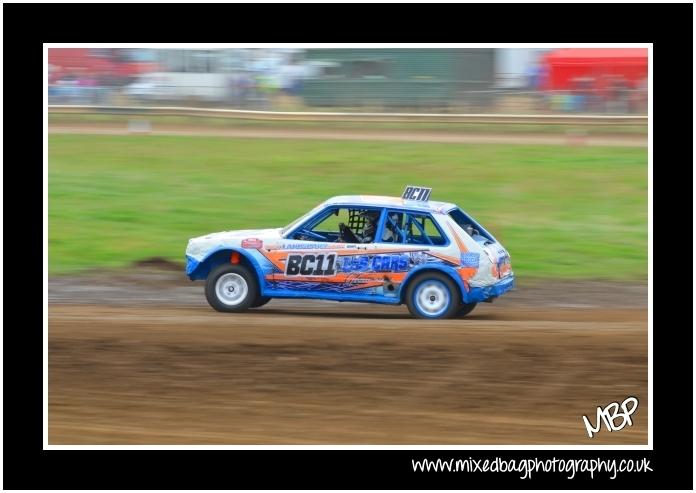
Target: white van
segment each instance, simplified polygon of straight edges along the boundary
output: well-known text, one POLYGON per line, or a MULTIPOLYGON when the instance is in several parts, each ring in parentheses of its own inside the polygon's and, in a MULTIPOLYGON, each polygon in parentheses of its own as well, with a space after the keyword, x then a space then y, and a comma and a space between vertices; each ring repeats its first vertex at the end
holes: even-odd
POLYGON ((207 73, 157 72, 142 75, 137 80, 126 87, 125 94, 130 97, 144 101, 183 101, 220 102, 227 98, 230 74, 207 73))

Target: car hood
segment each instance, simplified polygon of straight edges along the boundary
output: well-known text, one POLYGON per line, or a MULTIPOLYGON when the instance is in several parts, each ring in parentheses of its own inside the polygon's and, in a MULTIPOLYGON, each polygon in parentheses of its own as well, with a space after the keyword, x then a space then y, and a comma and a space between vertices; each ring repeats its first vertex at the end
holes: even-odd
POLYGON ((260 242, 266 242, 281 239, 281 228, 273 228, 271 229, 257 229, 226 231, 213 233, 190 239, 188 245, 186 253, 190 257, 201 260, 215 251, 225 248, 247 247, 241 243, 247 241, 250 245, 254 245, 260 242))

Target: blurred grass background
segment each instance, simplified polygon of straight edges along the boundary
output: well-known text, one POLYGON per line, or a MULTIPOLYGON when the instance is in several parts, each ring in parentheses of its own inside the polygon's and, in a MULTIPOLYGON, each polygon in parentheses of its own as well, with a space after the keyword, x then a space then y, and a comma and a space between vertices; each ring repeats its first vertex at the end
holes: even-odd
POLYGON ((222 230, 283 226, 330 196, 344 194, 371 194, 399 196, 407 184, 433 186, 432 199, 457 203, 491 231, 509 249, 517 276, 531 278, 559 278, 647 280, 647 149, 483 144, 460 144, 269 139, 235 139, 218 137, 62 135, 53 133, 49 137, 49 274, 56 275, 103 267, 116 267, 154 256, 182 262, 188 238, 222 230))

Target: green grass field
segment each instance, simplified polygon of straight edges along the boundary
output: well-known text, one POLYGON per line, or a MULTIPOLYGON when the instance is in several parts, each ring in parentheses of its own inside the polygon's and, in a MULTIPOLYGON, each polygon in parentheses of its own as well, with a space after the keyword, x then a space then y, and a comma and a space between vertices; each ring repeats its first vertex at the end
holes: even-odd
POLYGON ((283 226, 330 196, 342 194, 400 195, 406 184, 433 186, 432 199, 456 202, 489 229, 509 249, 516 274, 522 278, 647 279, 647 149, 639 148, 575 147, 304 140, 236 139, 210 137, 146 136, 49 135, 49 273, 54 275, 101 267, 116 267, 157 255, 183 263, 186 241, 191 237, 222 230, 283 226))

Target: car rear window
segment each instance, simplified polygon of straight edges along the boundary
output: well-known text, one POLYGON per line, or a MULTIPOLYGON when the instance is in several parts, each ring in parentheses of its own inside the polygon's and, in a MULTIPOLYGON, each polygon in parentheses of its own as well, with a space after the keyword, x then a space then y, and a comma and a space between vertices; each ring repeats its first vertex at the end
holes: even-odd
POLYGON ((447 239, 430 215, 426 213, 418 213, 391 211, 388 214, 382 233, 381 241, 404 244, 410 244, 442 246, 448 243, 447 239))
POLYGON ((490 241, 495 241, 493 237, 483 228, 475 221, 463 212, 461 209, 456 208, 449 212, 449 216, 466 232, 468 228, 472 228, 477 231, 479 235, 490 241))

